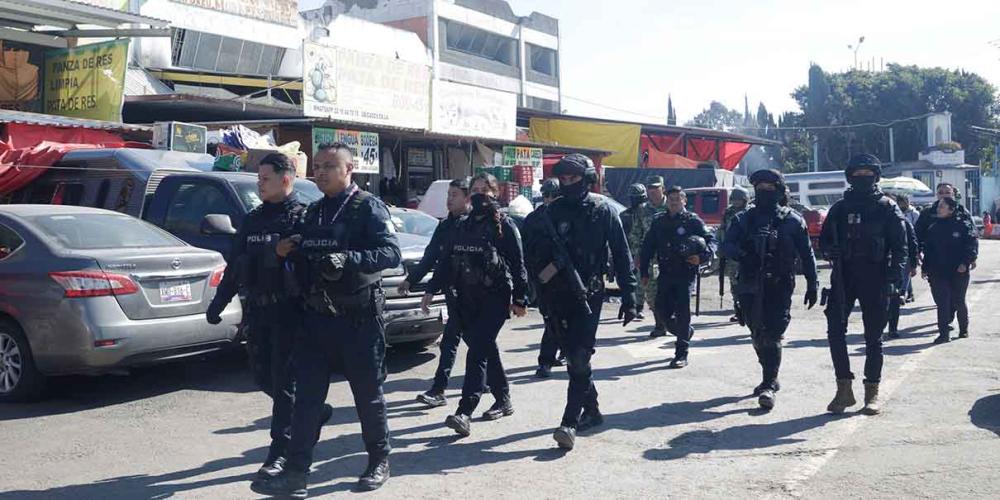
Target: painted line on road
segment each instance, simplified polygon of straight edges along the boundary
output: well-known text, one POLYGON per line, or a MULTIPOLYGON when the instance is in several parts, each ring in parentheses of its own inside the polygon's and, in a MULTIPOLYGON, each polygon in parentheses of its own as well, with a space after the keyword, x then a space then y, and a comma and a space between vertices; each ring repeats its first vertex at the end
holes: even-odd
MULTIPOLYGON (((830 443, 817 447, 827 450, 821 454, 805 457, 802 461, 796 462, 795 470, 784 479, 781 483, 783 496, 799 497, 803 496, 802 486, 815 475, 832 459, 837 455, 843 445, 858 429, 863 424, 868 423, 868 418, 878 418, 874 417, 855 416, 857 417, 831 422, 830 426, 838 429, 830 443)), ((880 398, 883 402, 889 400, 901 383, 913 373, 934 349, 926 349, 910 356, 902 366, 893 372, 893 376, 887 381, 883 381, 880 385, 880 398)), ((967 303, 971 311, 996 286, 995 282, 977 289, 967 296, 967 303)), ((1000 272, 994 272, 990 279, 1000 277, 1000 272)), ((765 496, 765 498, 777 498, 774 494, 765 496)))

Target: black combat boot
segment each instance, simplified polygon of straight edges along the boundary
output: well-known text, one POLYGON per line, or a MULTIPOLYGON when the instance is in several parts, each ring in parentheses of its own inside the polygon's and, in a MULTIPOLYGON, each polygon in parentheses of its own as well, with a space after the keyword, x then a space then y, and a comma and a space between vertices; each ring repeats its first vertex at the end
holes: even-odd
POLYGON ((510 397, 508 396, 495 402, 481 417, 485 420, 497 420, 506 416, 513 415, 514 411, 510 397))
POLYGON ((369 464, 366 470, 359 479, 357 487, 362 491, 373 491, 378 489, 383 486, 390 476, 390 470, 388 457, 383 457, 378 459, 372 458, 369 459, 369 464))
POLYGON ((604 424, 604 417, 598 408, 592 409, 585 409, 582 414, 578 425, 577 426, 577 431, 582 432, 592 429, 604 424))
POLYGON ((468 415, 460 414, 450 415, 446 418, 445 423, 446 426, 452 429, 461 436, 466 437, 471 434, 471 419, 468 415))
POLYGON ((288 469, 284 469, 280 474, 264 481, 254 481, 251 485, 251 490, 262 495, 303 499, 308 496, 307 483, 307 473, 288 469))

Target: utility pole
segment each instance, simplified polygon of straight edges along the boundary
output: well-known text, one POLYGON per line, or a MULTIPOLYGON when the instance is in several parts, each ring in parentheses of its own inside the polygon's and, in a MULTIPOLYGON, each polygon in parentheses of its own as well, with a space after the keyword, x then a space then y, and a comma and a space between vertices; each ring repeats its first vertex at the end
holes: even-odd
POLYGON ((865 40, 865 36, 861 36, 858 41, 856 45, 850 43, 848 46, 849 49, 853 50, 854 54, 854 69, 858 69, 858 52, 861 46, 865 40))
POLYGON ((889 142, 889 149, 890 163, 895 163, 894 137, 894 132, 891 126, 888 128, 889 142))

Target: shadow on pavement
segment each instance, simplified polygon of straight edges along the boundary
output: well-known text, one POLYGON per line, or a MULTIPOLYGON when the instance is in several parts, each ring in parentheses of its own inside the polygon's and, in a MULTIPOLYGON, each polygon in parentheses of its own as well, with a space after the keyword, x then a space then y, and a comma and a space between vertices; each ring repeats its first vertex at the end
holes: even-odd
POLYGON ((7 404, 0 408, 0 421, 13 420, 70 413, 123 404, 184 390, 193 390, 209 392, 250 393, 258 390, 246 366, 246 358, 241 354, 213 354, 198 358, 134 369, 127 375, 77 376, 54 377, 48 380, 48 390, 42 401, 23 404, 7 404))
POLYGON ((1000 438, 1000 393, 996 393, 982 398, 976 401, 968 413, 972 424, 980 428, 994 432, 1000 438))
POLYGON ((754 424, 732 427, 720 431, 706 430, 693 430, 680 435, 670 440, 665 447, 646 450, 643 456, 649 460, 672 460, 684 458, 693 454, 703 454, 720 450, 755 450, 805 441, 805 439, 791 437, 796 434, 825 425, 829 422, 842 418, 850 418, 850 416, 835 416, 825 414, 766 424, 754 424))
POLYGON ((747 408, 738 408, 714 412, 713 408, 735 403, 751 398, 748 394, 747 396, 735 396, 721 397, 703 401, 690 401, 665 403, 655 406, 622 413, 605 415, 605 423, 602 427, 580 434, 584 436, 595 435, 613 429, 631 431, 639 431, 649 429, 662 428, 670 426, 706 422, 734 414, 747 413, 747 408))

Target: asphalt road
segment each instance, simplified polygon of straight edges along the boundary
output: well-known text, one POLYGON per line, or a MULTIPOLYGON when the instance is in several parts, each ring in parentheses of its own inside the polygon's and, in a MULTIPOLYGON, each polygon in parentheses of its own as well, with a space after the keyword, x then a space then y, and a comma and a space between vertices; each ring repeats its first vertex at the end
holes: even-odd
MULTIPOLYGON (((873 418, 850 412, 838 418, 824 413, 835 387, 821 310, 801 309, 802 282, 795 293, 796 308, 788 334, 776 409, 763 413, 749 394, 760 375, 746 330, 728 322, 729 311, 719 310, 714 281, 704 283, 703 313, 698 319, 688 369, 666 370, 672 351, 670 339, 648 340, 649 323, 623 328, 608 319, 602 323, 594 370, 607 424, 579 438, 574 452, 559 452, 550 436, 561 415, 567 383, 563 369, 548 380, 533 379, 541 324, 537 313, 509 322, 500 338, 517 414, 496 422, 474 421, 472 437, 460 439, 442 423, 457 402, 464 362, 457 365, 448 408, 425 410, 412 399, 428 387, 436 362, 436 347, 423 352, 395 352, 390 355, 391 374, 386 386, 393 435, 392 480, 380 491, 364 495, 374 498, 666 498, 759 498, 763 497, 850 498, 997 498, 1000 493, 1000 325, 996 297, 1000 288, 1000 244, 985 240, 970 291, 971 338, 934 347, 934 309, 926 282, 918 280, 916 302, 905 307, 901 324, 905 337, 887 344, 882 390, 885 413, 873 418)), ((269 399, 255 390, 238 357, 212 357, 137 371, 132 376, 74 377, 56 380, 50 399, 37 404, 0 406, 0 499, 105 498, 251 498, 249 479, 266 454, 269 399)), ((311 495, 348 496, 366 461, 347 383, 337 378, 329 394, 336 414, 324 429, 311 482, 311 495)), ((864 347, 857 310, 851 321, 852 366, 860 378, 864 347)), ((617 307, 609 303, 604 315, 613 317, 617 307)), ((493 402, 485 396, 480 411, 493 402)))

